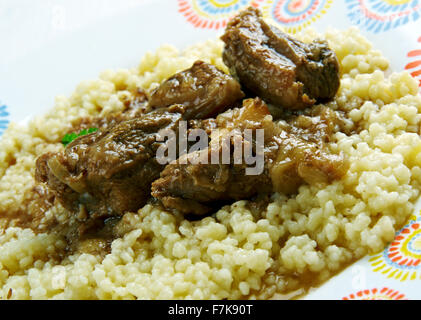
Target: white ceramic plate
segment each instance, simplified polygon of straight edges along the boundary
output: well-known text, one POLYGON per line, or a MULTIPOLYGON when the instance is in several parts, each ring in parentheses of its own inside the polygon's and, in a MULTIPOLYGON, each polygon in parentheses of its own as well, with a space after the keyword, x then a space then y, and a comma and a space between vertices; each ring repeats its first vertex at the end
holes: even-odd
MULTIPOLYGON (((421 0, 127 0, 123 1, 103 0, 75 0, 66 2, 55 0, 36 1, 26 0, 1 0, 0 8, 0 135, 9 121, 22 122, 34 115, 43 113, 53 106, 54 97, 59 94, 69 95, 80 81, 97 77, 99 72, 109 68, 130 67, 137 65, 141 57, 148 51, 154 50, 164 43, 172 44, 180 48, 221 34, 228 19, 237 11, 251 4, 260 7, 266 17, 285 27, 292 32, 311 26, 322 33, 329 25, 342 30, 353 25, 359 26, 362 32, 391 62, 391 69, 397 71, 406 69, 421 81, 421 0)), ((397 233, 396 239, 381 253, 362 259, 307 295, 304 299, 421 299, 421 224, 421 203, 417 203, 413 218, 397 233)))

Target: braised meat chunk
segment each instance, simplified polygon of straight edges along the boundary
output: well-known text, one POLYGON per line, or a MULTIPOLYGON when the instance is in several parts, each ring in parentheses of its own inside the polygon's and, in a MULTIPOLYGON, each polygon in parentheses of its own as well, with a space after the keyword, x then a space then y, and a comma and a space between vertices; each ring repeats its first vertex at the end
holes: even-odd
POLYGON ((166 166, 159 179, 152 183, 152 195, 160 200, 166 208, 199 215, 211 211, 214 205, 218 205, 222 202, 230 202, 242 199, 249 199, 257 195, 279 192, 288 194, 295 193, 301 184, 329 183, 342 177, 349 167, 343 155, 332 153, 327 146, 339 120, 333 110, 326 107, 316 109, 308 115, 295 116, 281 123, 274 123, 267 106, 261 99, 257 98, 244 100, 243 107, 227 111, 219 115, 214 122, 218 130, 212 133, 209 148, 187 154, 166 166), (249 166, 245 160, 245 147, 251 142, 254 155, 264 151, 260 160, 257 156, 255 161, 262 161, 262 170, 255 175, 247 172, 249 166), (264 129, 264 140, 245 140, 241 134, 246 129, 264 129), (224 144, 220 142, 227 136, 230 142, 230 162, 224 163, 221 159, 224 144), (243 151, 241 161, 236 162, 234 145, 241 147, 243 151), (212 152, 216 152, 219 160, 216 164, 211 162, 212 152), (240 140, 240 144, 235 145, 236 138, 240 140), (195 158, 196 162, 188 161, 195 158), (258 144, 262 144, 260 151, 258 144))
POLYGON ((176 74, 167 80, 151 93, 149 101, 149 109, 165 108, 175 104, 179 104, 185 106, 183 117, 185 120, 210 118, 220 113, 233 106, 236 101, 244 97, 243 93, 238 82, 230 76, 217 69, 215 66, 201 61, 196 61, 192 67, 176 74))
MULTIPOLYGON (((167 165, 161 174, 161 178, 155 181, 152 186, 152 196, 158 198, 167 209, 176 209, 181 212, 199 215, 207 213, 213 209, 221 202, 245 199, 249 198, 259 193, 268 193, 272 191, 271 181, 266 167, 263 151, 259 160, 256 156, 256 162, 261 160, 262 170, 258 174, 246 175, 248 166, 245 160, 245 146, 255 141, 246 141, 240 131, 233 132, 237 129, 263 129, 268 136, 274 131, 272 119, 265 103, 257 97, 256 99, 248 99, 243 102, 243 107, 227 111, 216 118, 215 122, 219 129, 212 133, 209 147, 204 150, 196 151, 185 155, 167 165), (234 154, 239 146, 242 150, 241 158, 236 159, 234 154), (224 161, 222 154, 226 151, 229 156, 228 161, 224 161)), ((258 151, 255 146, 250 146, 254 152, 258 151)))
POLYGON ((157 162, 156 155, 157 149, 166 142, 157 141, 158 133, 161 129, 168 129, 177 132, 179 122, 182 118, 180 114, 162 110, 158 110, 134 119, 121 122, 111 128, 80 137, 69 144, 63 152, 45 154, 38 159, 36 169, 36 180, 40 182, 46 182, 49 188, 55 192, 56 196, 65 208, 73 212, 81 215, 82 220, 102 219, 127 212, 136 210, 143 206, 150 197, 150 188, 153 181, 158 178, 163 166, 157 162))
POLYGON ((316 40, 309 44, 304 43, 293 38, 265 22, 259 10, 251 7, 241 13, 229 22, 225 33, 221 38, 225 43, 223 54, 223 60, 229 68, 232 75, 237 78, 244 87, 262 98, 268 102, 284 108, 293 109, 301 109, 311 106, 318 100, 328 100, 334 97, 339 87, 339 65, 335 53, 330 49, 325 41, 316 40))
POLYGON ((194 164, 190 163, 184 164, 180 164, 188 155, 185 155, 176 161, 166 166, 159 179, 154 182, 152 186, 152 195, 160 200, 163 205, 168 209, 176 209, 180 212, 187 214, 203 215, 217 209, 218 205, 225 202, 231 202, 235 200, 249 199, 259 193, 268 193, 272 191, 270 178, 267 173, 258 175, 246 175, 246 165, 233 163, 227 164, 217 163, 211 164, 212 150, 209 148, 189 155, 199 158, 208 160, 208 164, 200 163, 194 164))

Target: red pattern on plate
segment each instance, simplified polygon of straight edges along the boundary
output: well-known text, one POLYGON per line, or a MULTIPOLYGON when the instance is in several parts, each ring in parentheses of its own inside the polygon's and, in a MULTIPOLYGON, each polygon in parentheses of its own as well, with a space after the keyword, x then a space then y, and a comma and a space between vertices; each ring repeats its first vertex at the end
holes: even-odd
POLYGON ((380 289, 377 288, 362 290, 355 293, 352 293, 347 296, 343 297, 342 300, 408 300, 403 293, 400 293, 399 291, 385 287, 384 287, 380 289))
POLYGON ((264 0, 233 0, 229 3, 221 2, 217 0, 210 1, 188 0, 178 0, 178 12, 182 14, 186 19, 190 23, 196 28, 207 29, 212 29, 216 30, 225 28, 229 20, 241 10, 246 8, 249 6, 259 7, 259 3, 264 0))
POLYGON ((415 216, 415 215, 410 218, 408 223, 395 235, 395 239, 380 253, 372 255, 369 260, 374 272, 378 272, 384 275, 388 278, 393 278, 397 280, 404 281, 408 280, 412 281, 420 278, 421 272, 421 230, 420 226, 421 222, 421 216, 415 216))
MULTIPOLYGON (((415 49, 408 52, 407 57, 412 59, 412 61, 408 63, 405 67, 405 70, 408 70, 413 77, 418 79, 420 88, 421 86, 421 48, 419 49, 415 49)), ((421 43, 421 37, 419 37, 417 42, 421 43)))

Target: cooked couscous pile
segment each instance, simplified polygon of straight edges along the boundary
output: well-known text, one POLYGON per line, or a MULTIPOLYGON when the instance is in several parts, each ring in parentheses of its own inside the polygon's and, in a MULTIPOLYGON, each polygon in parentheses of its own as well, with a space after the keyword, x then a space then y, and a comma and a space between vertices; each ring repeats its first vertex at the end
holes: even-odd
MULTIPOLYGON (((64 147, 59 141, 81 117, 101 115, 120 110, 138 87, 149 90, 176 72, 188 68, 199 58, 227 71, 221 56, 223 45, 218 39, 193 46, 181 52, 170 46, 163 46, 155 53, 148 53, 135 69, 103 72, 97 80, 82 82, 70 97, 58 96, 54 107, 48 114, 36 118, 27 125, 11 124, 0 142, 0 297, 14 299, 239 299, 243 298, 266 299, 278 293, 289 292, 315 283, 321 283, 353 261, 369 253, 380 251, 411 214, 421 186, 421 139, 419 135, 421 116, 421 101, 416 81, 405 72, 388 74, 388 60, 354 29, 342 31, 328 30, 323 36, 336 53, 341 65, 341 85, 336 99, 327 106, 345 113, 351 134, 336 133, 335 142, 330 144, 331 151, 342 151, 349 159, 350 169, 342 179, 326 186, 301 185, 297 195, 291 197, 275 194, 267 208, 257 211, 248 209, 247 201, 239 201, 199 221, 187 221, 182 216, 163 211, 160 207, 148 205, 135 213, 125 213, 121 238, 113 240, 110 254, 78 253, 58 259, 57 255, 67 244, 58 235, 38 232, 14 226, 12 211, 29 209, 25 203, 34 186, 35 159, 47 151, 57 151, 64 147)), ((58 203, 48 211, 40 221, 67 216, 65 210, 58 203)), ((298 36, 301 40, 309 41, 319 36, 312 30, 298 36)))

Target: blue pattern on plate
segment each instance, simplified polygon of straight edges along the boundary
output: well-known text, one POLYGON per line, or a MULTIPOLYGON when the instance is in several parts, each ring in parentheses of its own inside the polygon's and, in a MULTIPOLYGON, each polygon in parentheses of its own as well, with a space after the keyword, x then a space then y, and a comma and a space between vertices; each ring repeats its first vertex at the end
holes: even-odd
POLYGON ((409 0, 405 3, 400 4, 397 2, 394 4, 385 0, 345 0, 348 11, 348 16, 353 24, 358 25, 366 30, 374 33, 385 32, 392 28, 396 28, 412 21, 416 21, 420 18, 421 8, 421 0, 409 0))
POLYGON ((8 118, 10 114, 9 113, 7 110, 7 106, 0 103, 0 136, 2 135, 5 130, 6 130, 9 123, 9 122, 8 118))

